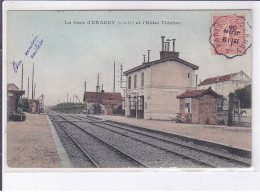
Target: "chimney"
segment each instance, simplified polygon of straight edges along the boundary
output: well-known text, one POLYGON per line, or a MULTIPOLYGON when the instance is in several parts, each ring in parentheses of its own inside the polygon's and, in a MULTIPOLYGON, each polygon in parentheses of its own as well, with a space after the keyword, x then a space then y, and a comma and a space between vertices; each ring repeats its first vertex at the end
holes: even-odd
POLYGON ((162 40, 162 51, 164 51, 164 40, 165 36, 161 36, 162 40))
POLYGON ((150 54, 150 50, 146 50, 148 51, 148 64, 149 62, 150 54))
POLYGON ((179 52, 175 52, 175 43, 176 39, 166 39, 166 41, 164 41, 164 38, 166 37, 162 37, 162 41, 163 39, 162 44, 163 49, 164 50, 160 51, 160 59, 163 59, 167 58, 172 57, 178 58, 179 56, 179 52), (170 44, 171 40, 173 43, 173 49, 174 50, 170 51, 170 44))
POLYGON ((167 42, 167 51, 169 51, 170 47, 170 41, 172 40, 168 39, 166 40, 167 42))
POLYGON ((172 39, 173 43, 173 52, 175 52, 175 43, 176 39, 172 39))
POLYGON ((145 64, 145 59, 146 55, 143 55, 144 59, 143 63, 144 62, 145 64))

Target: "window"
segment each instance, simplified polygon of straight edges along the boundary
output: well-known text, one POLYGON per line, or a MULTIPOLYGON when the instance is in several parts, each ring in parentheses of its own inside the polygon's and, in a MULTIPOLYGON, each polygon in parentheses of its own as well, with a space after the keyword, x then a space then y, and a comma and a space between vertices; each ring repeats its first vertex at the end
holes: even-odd
POLYGON ((136 97, 130 97, 130 110, 136 110, 136 97))
POLYGON ((191 113, 191 98, 185 98, 185 113, 191 113))
POLYGON ((190 77, 190 73, 188 73, 188 79, 190 77))
POLYGON ((134 78, 134 88, 138 87, 137 86, 137 75, 135 75, 134 78))
POLYGON ((128 79, 128 89, 131 89, 131 76, 129 76, 128 79))
POLYGON ((144 85, 144 72, 142 72, 141 77, 141 87, 145 86, 144 85))

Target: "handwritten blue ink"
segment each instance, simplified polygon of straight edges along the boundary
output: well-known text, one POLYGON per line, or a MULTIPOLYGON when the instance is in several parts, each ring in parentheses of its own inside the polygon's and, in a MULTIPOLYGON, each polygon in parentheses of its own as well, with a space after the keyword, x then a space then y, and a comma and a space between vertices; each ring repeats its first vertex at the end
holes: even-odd
POLYGON ((28 55, 33 46, 35 42, 38 37, 38 34, 33 40, 30 45, 30 46, 25 53, 25 55, 28 55))
POLYGON ((17 64, 14 60, 13 63, 13 69, 16 74, 17 72, 17 71, 20 65, 22 65, 22 60, 20 60, 17 64))
POLYGON ((32 60, 33 59, 38 51, 41 47, 43 43, 43 38, 41 41, 37 41, 37 43, 35 43, 35 48, 34 46, 35 51, 34 52, 31 56, 32 60))

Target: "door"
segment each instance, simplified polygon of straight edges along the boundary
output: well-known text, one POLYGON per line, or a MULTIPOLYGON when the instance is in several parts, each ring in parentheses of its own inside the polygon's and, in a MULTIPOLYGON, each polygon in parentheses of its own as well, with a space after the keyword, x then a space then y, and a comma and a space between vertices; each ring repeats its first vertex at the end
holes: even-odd
POLYGON ((143 119, 144 117, 144 96, 138 96, 137 99, 137 118, 139 119, 143 119))
POLYGON ((130 97, 130 117, 136 118, 136 97, 130 97))

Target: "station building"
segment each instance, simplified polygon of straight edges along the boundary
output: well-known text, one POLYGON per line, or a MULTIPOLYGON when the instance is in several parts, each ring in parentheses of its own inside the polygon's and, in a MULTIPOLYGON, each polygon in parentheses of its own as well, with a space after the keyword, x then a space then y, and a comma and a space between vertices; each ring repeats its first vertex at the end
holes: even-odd
POLYGON ((160 53, 160 59, 149 62, 149 54, 148 57, 148 61, 144 62, 140 65, 124 72, 127 79, 127 85, 125 101, 125 115, 128 117, 133 117, 143 119, 151 119, 168 120, 176 116, 179 111, 179 101, 176 97, 187 90, 195 89, 195 72, 199 67, 180 58, 178 52, 175 52, 175 41, 173 38, 173 48, 171 52, 169 49, 169 42, 163 40, 166 37, 162 37, 162 50, 160 53))
POLYGON ((101 108, 101 114, 109 115, 113 115, 113 111, 117 109, 122 103, 123 99, 121 93, 118 93, 106 92, 103 90, 100 91, 102 92, 85 92, 84 94, 83 101, 85 102, 87 114, 94 114, 94 106, 97 104, 99 104, 101 108))
POLYGON ((41 112, 40 109, 40 101, 37 99, 30 99, 29 101, 28 99, 29 105, 29 112, 32 113, 40 113, 41 112))

